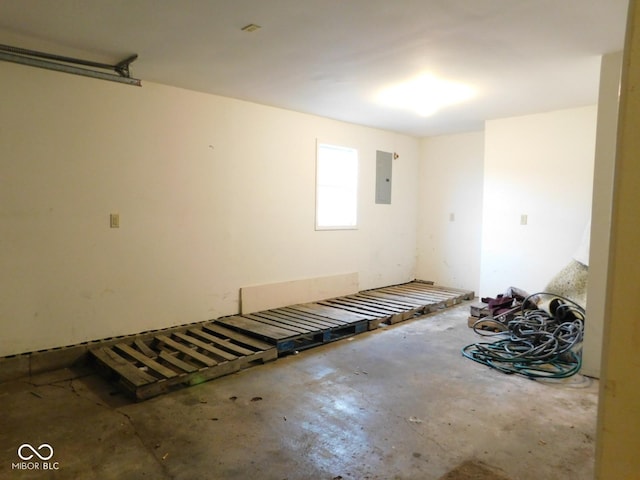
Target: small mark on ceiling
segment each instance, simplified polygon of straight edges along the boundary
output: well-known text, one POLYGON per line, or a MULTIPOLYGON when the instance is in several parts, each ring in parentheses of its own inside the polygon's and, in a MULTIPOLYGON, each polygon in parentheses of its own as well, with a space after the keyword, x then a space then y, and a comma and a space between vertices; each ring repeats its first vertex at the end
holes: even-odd
POLYGON ((261 28, 259 25, 251 23, 243 27, 241 30, 247 32, 253 32, 261 28))

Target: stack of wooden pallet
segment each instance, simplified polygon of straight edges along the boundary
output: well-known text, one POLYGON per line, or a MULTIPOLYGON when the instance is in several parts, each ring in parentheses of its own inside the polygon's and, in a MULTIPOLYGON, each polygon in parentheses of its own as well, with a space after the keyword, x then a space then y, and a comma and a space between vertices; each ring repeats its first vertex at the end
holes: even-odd
POLYGON ((191 385, 231 373, 255 364, 273 360, 282 355, 352 336, 378 327, 382 323, 393 324, 474 298, 474 292, 436 286, 429 282, 414 281, 409 283, 362 291, 356 294, 246 314, 233 315, 202 323, 151 333, 139 338, 129 338, 92 349, 90 353, 103 373, 116 380, 129 393, 140 400, 152 397, 179 385, 191 385))

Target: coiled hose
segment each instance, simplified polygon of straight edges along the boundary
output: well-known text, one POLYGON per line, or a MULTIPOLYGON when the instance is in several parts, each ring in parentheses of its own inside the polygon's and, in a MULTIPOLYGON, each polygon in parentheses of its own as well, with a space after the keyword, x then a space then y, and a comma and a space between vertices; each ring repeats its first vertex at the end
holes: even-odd
MULTIPOLYGON (((496 336, 501 337, 498 341, 476 343, 468 345, 462 349, 463 356, 472 360, 508 374, 519 374, 531 378, 567 378, 579 372, 582 365, 581 346, 584 331, 585 311, 581 306, 569 299, 555 294, 540 292, 526 298, 522 304, 521 313, 507 323, 506 330, 496 333, 482 333, 475 327, 479 323, 488 319, 482 319, 474 325, 474 331, 485 336, 496 336), (540 297, 553 297, 549 304, 549 311, 541 309, 525 310, 524 306, 532 304, 528 301, 536 295, 540 297)), ((496 325, 504 328, 504 324, 496 321, 496 325)))

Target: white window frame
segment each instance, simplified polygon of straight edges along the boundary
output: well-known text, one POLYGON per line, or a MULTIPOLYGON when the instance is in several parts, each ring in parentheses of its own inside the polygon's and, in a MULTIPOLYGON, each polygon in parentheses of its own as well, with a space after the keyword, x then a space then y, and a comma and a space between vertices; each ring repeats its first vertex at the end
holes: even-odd
POLYGON ((316 207, 315 226, 316 230, 354 230, 358 228, 358 182, 359 162, 357 149, 331 143, 318 141, 316 151, 316 207))

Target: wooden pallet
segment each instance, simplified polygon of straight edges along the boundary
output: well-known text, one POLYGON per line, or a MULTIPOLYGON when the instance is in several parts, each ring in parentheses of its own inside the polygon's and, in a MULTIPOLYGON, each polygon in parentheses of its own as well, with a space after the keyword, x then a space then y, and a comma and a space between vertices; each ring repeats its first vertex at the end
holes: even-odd
POLYGON ((307 303, 248 314, 236 315, 220 318, 215 322, 223 326, 260 339, 275 345, 279 353, 288 353, 319 345, 360 333, 367 330, 371 317, 364 314, 346 311, 327 305, 323 305, 316 303, 307 303))
POLYGON ((370 303, 375 304, 375 308, 385 308, 390 311, 398 309, 398 313, 389 316, 384 322, 392 324, 417 316, 455 305, 465 300, 470 300, 474 298, 474 292, 470 291, 438 286, 428 282, 417 280, 412 282, 386 287, 362 291, 356 297, 362 301, 366 298, 370 303))
POLYGON ((276 359, 279 354, 285 354, 358 334, 378 327, 381 322, 393 324, 474 298, 474 292, 435 286, 425 281, 414 281, 408 283, 364 291, 351 295, 246 314, 223 317, 213 321, 149 333, 92 349, 90 352, 97 366, 109 377, 114 377, 125 390, 139 400, 150 398, 181 385, 193 385, 240 370, 253 364, 276 359))
POLYGON ((470 291, 445 288, 421 281, 415 281, 404 284, 364 291, 355 294, 265 311, 219 318, 217 322, 224 326, 271 343, 275 345, 279 353, 286 353, 311 347, 376 328, 382 323, 392 324, 446 307, 474 297, 474 293, 470 291))
POLYGON ((98 347, 90 351, 98 367, 106 376, 117 379, 118 384, 138 400, 144 400, 160 394, 178 386, 199 384, 208 380, 232 373, 257 363, 263 363, 277 358, 277 351, 272 345, 229 329, 213 322, 208 322, 171 332, 160 332, 148 340, 136 339, 109 346, 98 347))

